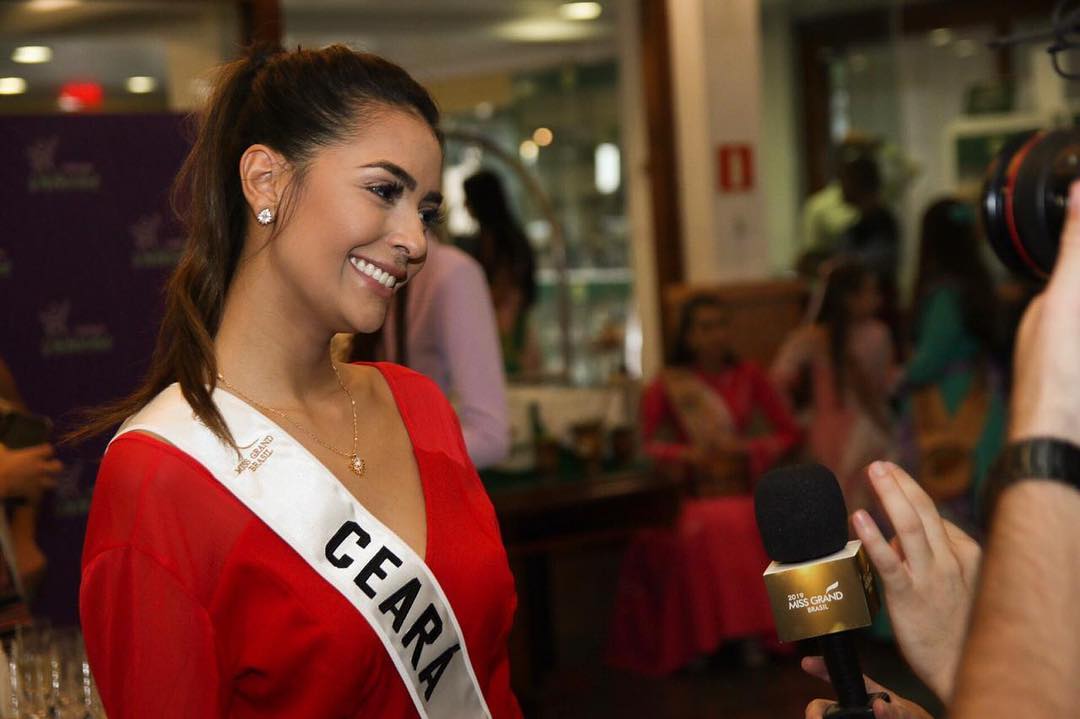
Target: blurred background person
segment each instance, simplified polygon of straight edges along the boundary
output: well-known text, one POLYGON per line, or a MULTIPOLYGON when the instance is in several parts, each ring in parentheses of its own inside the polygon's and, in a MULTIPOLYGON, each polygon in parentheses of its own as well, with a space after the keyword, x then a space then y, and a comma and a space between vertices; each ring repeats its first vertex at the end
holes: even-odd
POLYGON ((902 348, 901 322, 898 281, 901 252, 900 226, 895 215, 884 200, 882 174, 877 160, 871 153, 858 153, 847 159, 840 168, 839 181, 845 201, 858 210, 858 218, 842 235, 838 244, 838 257, 859 262, 876 276, 881 300, 877 313, 890 330, 895 352, 902 348))
POLYGON ((463 185, 466 207, 479 226, 475 235, 459 243, 478 260, 488 280, 494 305, 505 370, 508 377, 535 376, 541 372, 541 361, 536 333, 530 322, 529 312, 537 300, 536 262, 533 250, 525 233, 511 210, 502 182, 493 171, 479 171, 466 179, 463 185))
POLYGON ((642 433, 647 455, 661 465, 684 465, 699 482, 743 483, 747 475, 757 477, 798 444, 800 432, 785 402, 762 370, 755 363, 741 359, 733 352, 728 313, 717 298, 704 294, 692 298, 683 305, 674 348, 668 368, 645 389, 641 409, 642 433), (763 417, 767 421, 768 432, 759 423, 763 417))
POLYGON ((62 470, 62 465, 55 455, 54 448, 49 444, 42 444, 31 447, 10 449, 0 442, 0 497, 8 498, 15 497, 23 498, 40 494, 42 490, 53 486, 53 477, 62 470))
MULTIPOLYGON (((0 437, 0 497, 7 505, 0 521, 7 525, 0 527, 0 540, 17 569, 23 590, 32 594, 42 579, 48 560, 36 541, 37 515, 42 494, 55 485, 55 478, 63 469, 52 445, 46 442, 35 443, 31 446, 8 447, 4 437, 0 437)), ((26 414, 27 408, 15 382, 14 376, 4 361, 0 357, 0 416, 26 414)))
POLYGON ((495 316, 490 293, 483 270, 476 260, 457 247, 434 240, 428 245, 425 269, 400 289, 391 304, 386 321, 378 333, 369 335, 355 334, 338 355, 351 361, 385 360, 405 365, 434 380, 451 401, 460 420, 467 450, 475 466, 481 470, 506 459, 510 449, 510 424, 505 378, 495 316))
POLYGON ((1003 443, 1006 416, 1002 374, 1004 349, 1001 312, 993 280, 984 261, 971 206, 952 198, 941 199, 930 205, 923 216, 913 311, 915 344, 902 376, 903 387, 910 391, 910 408, 913 414, 918 467, 915 475, 934 500, 946 503, 949 515, 966 527, 972 526, 983 482, 1003 443))
POLYGON ((664 675, 716 651, 727 640, 747 638, 745 660, 756 663, 761 657, 759 640, 772 637, 775 625, 760 576, 769 561, 760 542, 753 513, 752 481, 792 451, 800 439, 800 430, 783 400, 758 365, 739 359, 732 350, 727 313, 717 298, 702 294, 683 304, 674 350, 668 368, 646 389, 641 406, 642 434, 646 452, 661 472, 687 477, 695 497, 685 500, 674 529, 642 531, 630 547, 623 562, 608 652, 610 664, 645 675, 664 675))
POLYGON ((881 173, 876 159, 870 153, 858 153, 845 160, 839 171, 839 181, 844 201, 859 212, 856 221, 847 227, 840 237, 837 248, 839 254, 856 259, 880 277, 891 276, 894 282, 899 258, 899 226, 895 216, 883 201, 881 173))
POLYGON ((801 210, 802 233, 799 272, 812 277, 816 275, 818 264, 837 253, 842 236, 860 219, 860 210, 851 203, 843 190, 839 176, 843 165, 859 155, 873 152, 877 144, 872 139, 857 133, 850 133, 836 149, 833 161, 833 177, 827 185, 807 198, 801 210))
MULTIPOLYGON (((1080 373, 1077 369, 1080 305, 1080 181, 1070 186, 1068 213, 1054 270, 1045 292, 1025 311, 1018 337, 1005 462, 998 470, 988 551, 978 567, 978 587, 974 580, 976 555, 968 538, 938 516, 929 497, 899 469, 880 462, 870 468, 870 477, 896 525, 907 529, 889 544, 869 517, 854 514, 853 523, 883 581, 886 598, 907 604, 906 610, 894 618, 898 630, 906 627, 909 639, 900 644, 907 658, 939 695, 947 698, 950 717, 1003 717, 1016 715, 1018 707, 1026 717, 1056 717, 1074 714, 1078 694, 1075 676, 1078 652, 1074 601, 1078 582, 1076 572, 1058 570, 1072 561, 1080 544, 1080 498, 1068 459, 1080 446, 1077 417, 1080 400, 1080 373), (895 483, 890 492, 885 478, 891 474, 895 483), (940 593, 941 586, 952 585, 952 591, 940 593), (1030 461, 1034 451, 1045 459, 1030 461)), ((930 717, 929 712, 893 693, 891 705, 875 700, 875 718, 930 717)), ((819 698, 806 706, 806 719, 824 718, 831 702, 819 698)), ((824 664, 817 660, 804 660, 803 669, 825 679, 824 664)), ((886 691, 883 686, 866 677, 868 691, 886 691)))
POLYGON ((871 502, 861 473, 868 463, 891 453, 892 418, 889 403, 889 388, 895 374, 893 344, 887 327, 877 317, 882 302, 877 275, 859 263, 842 261, 827 269, 818 309, 812 322, 793 331, 782 344, 771 370, 771 376, 776 385, 793 400, 802 388, 808 388, 808 402, 802 413, 802 422, 807 432, 806 451, 810 458, 830 468, 840 481, 849 511, 869 507, 871 502))

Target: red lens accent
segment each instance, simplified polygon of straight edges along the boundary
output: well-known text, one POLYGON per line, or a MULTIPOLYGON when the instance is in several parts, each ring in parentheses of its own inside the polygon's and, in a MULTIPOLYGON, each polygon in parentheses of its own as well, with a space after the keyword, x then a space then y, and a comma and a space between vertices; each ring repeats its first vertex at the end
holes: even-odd
POLYGON ((1048 134, 1044 131, 1035 134, 1015 153, 1006 172, 1006 179, 1003 194, 1005 205, 1005 217, 1011 242, 1018 255, 1027 266, 1040 277, 1048 278, 1049 274, 1039 267, 1027 251, 1021 240, 1015 218, 1014 191, 1019 171, 1028 154, 1035 145, 1048 134))

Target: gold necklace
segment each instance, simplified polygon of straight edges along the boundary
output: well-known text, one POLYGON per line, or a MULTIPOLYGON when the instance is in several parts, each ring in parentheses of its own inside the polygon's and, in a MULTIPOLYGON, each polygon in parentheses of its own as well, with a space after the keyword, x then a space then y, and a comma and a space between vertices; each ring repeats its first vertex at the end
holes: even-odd
POLYGON ((358 427, 357 412, 355 400, 343 381, 335 364, 331 360, 331 366, 341 388, 349 400, 352 413, 353 443, 351 452, 343 451, 324 441, 312 432, 294 420, 285 412, 265 405, 255 400, 242 392, 226 380, 220 372, 216 378, 232 392, 262 411, 281 417, 305 434, 321 446, 347 459, 349 463, 349 468, 359 479, 364 477, 366 470, 366 463, 358 454, 358 427))

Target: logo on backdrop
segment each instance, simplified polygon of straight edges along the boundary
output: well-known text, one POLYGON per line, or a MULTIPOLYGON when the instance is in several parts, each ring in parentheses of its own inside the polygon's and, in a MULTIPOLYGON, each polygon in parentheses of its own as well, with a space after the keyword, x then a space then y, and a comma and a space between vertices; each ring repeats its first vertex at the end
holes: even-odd
POLYGON ((86 469, 93 470, 97 468, 83 459, 78 459, 66 464, 63 472, 55 477, 55 486, 52 490, 53 497, 52 501, 53 511, 57 516, 66 517, 85 516, 89 510, 91 498, 91 493, 83 481, 86 469))
POLYGON ((28 189, 30 193, 45 192, 76 191, 89 192, 96 191, 100 187, 101 179, 91 162, 67 161, 57 162, 57 156, 61 137, 55 136, 38 139, 29 146, 26 152, 29 168, 28 189))
POLYGON ((144 215, 128 228, 133 239, 132 267, 136 269, 156 269, 172 267, 178 263, 183 249, 184 238, 165 238, 161 236, 163 220, 161 213, 155 213, 148 215, 144 215))
POLYGON ((51 303, 38 313, 43 329, 41 352, 43 357, 105 353, 113 349, 113 339, 104 323, 85 323, 70 327, 69 319, 71 299, 51 303))
POLYGON ((13 268, 12 261, 4 249, 0 247, 0 279, 5 279, 11 276, 13 268))

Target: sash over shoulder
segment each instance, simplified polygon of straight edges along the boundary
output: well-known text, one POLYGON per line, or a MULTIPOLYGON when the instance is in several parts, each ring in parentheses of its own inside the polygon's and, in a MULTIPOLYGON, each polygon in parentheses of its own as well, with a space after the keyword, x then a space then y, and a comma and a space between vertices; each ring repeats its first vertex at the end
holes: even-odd
POLYGON ((212 397, 237 441, 240 453, 219 440, 193 413, 176 384, 172 384, 124 424, 113 439, 132 431, 147 431, 166 439, 200 463, 356 608, 380 638, 423 719, 471 719, 491 716, 470 662, 461 629, 444 592, 425 562, 399 537, 366 510, 311 453, 275 423, 233 395, 218 388, 212 397))

